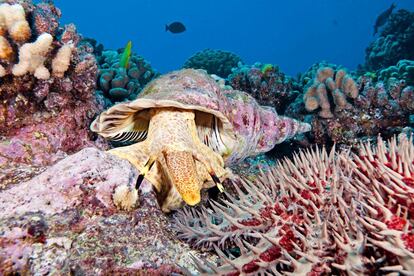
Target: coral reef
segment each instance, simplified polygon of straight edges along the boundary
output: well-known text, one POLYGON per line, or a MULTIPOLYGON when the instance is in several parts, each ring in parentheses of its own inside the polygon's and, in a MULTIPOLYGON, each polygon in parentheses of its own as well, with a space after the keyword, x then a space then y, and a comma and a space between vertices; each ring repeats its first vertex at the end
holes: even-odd
MULTIPOLYGON (((374 82, 372 78, 368 74, 360 77, 356 83, 356 89, 353 81, 349 76, 347 82, 351 84, 353 94, 343 91, 341 96, 349 94, 351 97, 344 97, 344 108, 338 108, 335 105, 335 97, 331 97, 330 94, 322 94, 326 107, 329 105, 330 116, 321 116, 313 112, 307 111, 312 109, 306 106, 306 100, 310 100, 305 93, 304 97, 298 97, 288 108, 285 115, 301 119, 311 124, 312 128, 311 132, 306 135, 306 139, 310 142, 329 146, 335 143, 347 145, 356 145, 360 139, 373 139, 377 135, 381 133, 385 138, 389 138, 394 134, 400 132, 403 127, 410 125, 410 116, 413 112, 413 107, 414 99, 412 96, 413 87, 406 84, 395 79, 387 81, 387 84, 380 82, 374 82), (355 98, 352 97, 356 94, 355 98)), ((333 70, 325 67, 321 67, 320 72, 326 69, 331 74, 333 70)), ((317 103, 319 107, 318 96, 310 103, 317 103)), ((335 83, 327 84, 325 79, 323 86, 328 87, 335 83)), ((314 82, 319 82, 317 73, 314 77, 314 82)), ((341 68, 336 72, 342 72, 341 68)), ((336 91, 329 88, 330 91, 336 91)))
POLYGON ((383 69, 378 72, 378 80, 383 82, 389 85, 392 84, 388 82, 393 82, 397 81, 401 82, 401 85, 408 85, 413 86, 414 84, 414 61, 410 60, 400 60, 396 65, 383 69))
POLYGON ((118 51, 108 50, 104 50, 101 56, 97 57, 99 68, 97 90, 98 88, 97 94, 104 102, 105 108, 108 108, 118 102, 135 99, 144 86, 153 79, 159 75, 144 58, 132 52, 129 59, 128 66, 124 67, 120 66, 120 62, 123 54, 123 49, 118 51))
POLYGON ((308 86, 304 94, 304 102, 306 110, 310 112, 315 110, 320 107, 319 116, 323 118, 331 118, 334 116, 331 111, 331 106, 327 91, 329 91, 335 105, 336 112, 340 110, 350 108, 350 105, 347 100, 347 97, 354 99, 358 96, 358 89, 354 80, 342 69, 335 72, 331 67, 322 67, 317 70, 315 78, 312 85, 308 86))
POLYGON ((328 151, 317 149, 303 151, 295 155, 293 159, 279 162, 271 172, 258 176, 254 182, 243 180, 234 186, 235 194, 226 193, 226 198, 219 202, 210 201, 210 206, 199 209, 186 209, 177 213, 175 225, 181 238, 198 248, 213 249, 221 259, 218 266, 208 262, 208 266, 196 258, 199 272, 218 275, 260 274, 293 275, 361 275, 397 272, 404 274, 414 272, 414 236, 412 231, 414 224, 414 142, 403 133, 398 143, 395 138, 385 144, 380 138, 375 148, 369 144, 362 144, 358 153, 328 151))
POLYGON ((84 49, 77 46, 80 38, 74 25, 59 26, 60 11, 50 3, 34 4, 30 1, 9 1, 0 5, 0 18, 5 21, 1 24, 0 49, 1 82, 0 87, 0 132, 1 136, 0 149, 0 187, 10 182, 17 182, 23 178, 30 177, 37 169, 52 164, 68 153, 75 152, 86 146, 99 145, 105 148, 105 143, 94 143, 92 135, 88 130, 91 119, 103 108, 95 99, 94 91, 96 82, 97 66, 94 56, 84 49), (13 35, 15 30, 19 34, 19 38, 13 35))
POLYGON ((257 63, 251 66, 245 65, 239 63, 238 66, 232 69, 232 73, 228 77, 228 83, 235 89, 247 92, 255 98, 261 105, 272 106, 281 114, 283 114, 287 106, 299 95, 300 87, 294 80, 294 79, 287 76, 276 66, 269 64, 265 64, 257 63))
POLYGON ((19 183, 0 192, 0 275, 17 275, 52 274, 67 275, 71 274, 82 275, 170 275, 181 272, 177 264, 193 271, 190 254, 198 254, 177 239, 172 231, 172 224, 161 211, 150 183, 144 180, 139 191, 139 208, 131 212, 119 212, 112 202, 113 190, 123 184, 134 186, 138 176, 136 169, 128 162, 94 148, 87 148, 62 160, 28 182, 19 183))
POLYGON ((102 56, 102 52, 104 51, 104 45, 100 43, 98 43, 95 39, 91 38, 83 37, 79 42, 78 47, 82 48, 83 47, 87 49, 88 49, 88 51, 92 53, 96 56, 102 56))
MULTIPOLYGON (((228 179, 228 171, 224 168, 237 163, 248 157, 269 151, 277 144, 310 130, 309 125, 288 117, 278 115, 274 108, 261 106, 247 93, 235 90, 222 90, 215 80, 203 70, 181 69, 161 76, 149 83, 134 101, 118 104, 100 114, 91 125, 91 129, 109 140, 136 142, 132 145, 113 149, 109 152, 128 160, 142 172, 141 178, 147 178, 164 197, 161 209, 166 212, 179 208, 185 203, 192 206, 199 202, 201 189, 216 186, 221 188, 220 180, 228 179)), ((130 197, 124 190, 120 190, 119 198, 130 197)), ((123 204, 118 204, 124 208, 123 204)))
POLYGON ((410 12, 401 8, 395 13, 391 14, 379 37, 370 44, 366 50, 365 67, 366 70, 375 71, 394 65, 400 60, 407 59, 414 60, 414 48, 411 46, 414 45, 414 12, 410 12))
POLYGON ((227 78, 232 71, 231 69, 235 67, 240 63, 242 64, 243 62, 240 57, 233 53, 227 51, 211 49, 205 49, 196 53, 192 56, 184 63, 183 68, 187 68, 200 69, 206 70, 209 74, 213 74, 218 76, 222 78, 227 78))

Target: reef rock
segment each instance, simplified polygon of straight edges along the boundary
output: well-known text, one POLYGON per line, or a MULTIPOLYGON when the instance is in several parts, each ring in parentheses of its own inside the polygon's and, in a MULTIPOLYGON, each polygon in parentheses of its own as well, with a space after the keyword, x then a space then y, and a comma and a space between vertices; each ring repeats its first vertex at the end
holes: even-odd
POLYGON ((247 92, 251 95, 262 105, 271 106, 275 108, 280 114, 284 113, 286 108, 300 93, 301 88, 294 80, 294 79, 287 76, 282 72, 280 71, 278 67, 271 64, 265 64, 257 63, 251 66, 245 65, 239 63, 237 67, 232 69, 232 73, 228 77, 228 84, 235 89, 247 92))
POLYGON ((62 160, 28 182, 21 183, 0 192, 0 275, 18 274, 23 275, 59 273, 60 274, 105 275, 117 273, 135 273, 139 275, 168 275, 180 271, 177 265, 184 266, 191 270, 190 248, 176 239, 168 219, 161 211, 150 183, 145 181, 141 184, 139 192, 139 208, 129 212, 119 212, 113 203, 112 196, 115 188, 123 184, 134 185, 139 174, 129 162, 94 148, 87 148, 62 160))
POLYGON ((29 177, 44 166, 52 164, 61 158, 67 153, 73 153, 86 146, 99 145, 105 148, 105 143, 95 143, 93 136, 88 130, 89 125, 93 117, 102 110, 102 105, 96 101, 94 92, 96 83, 97 66, 95 57, 83 48, 77 46, 80 38, 74 25, 59 26, 60 11, 51 3, 34 4, 30 1, 8 1, 0 5, 0 14, 6 19, 5 29, 1 30, 0 45, 0 65, 1 69, 0 96, 0 187, 29 177), (24 32, 31 32, 27 36, 16 38, 12 34, 16 27, 21 28, 30 28, 24 32), (6 18, 10 14, 14 14, 14 23, 6 18))

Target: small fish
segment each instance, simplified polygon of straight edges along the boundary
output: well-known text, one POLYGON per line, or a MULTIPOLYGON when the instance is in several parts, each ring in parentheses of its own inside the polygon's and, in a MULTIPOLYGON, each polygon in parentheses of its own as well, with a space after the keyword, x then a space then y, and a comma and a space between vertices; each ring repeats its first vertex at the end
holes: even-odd
POLYGON ((165 31, 170 31, 172 33, 181 33, 185 31, 186 29, 186 28, 183 23, 179 22, 174 22, 168 25, 166 23, 165 27, 165 31))
POLYGON ((120 62, 120 67, 127 69, 128 67, 129 61, 131 54, 132 43, 133 42, 129 41, 124 49, 124 50, 121 57, 120 62))
POLYGON ((379 15, 376 20, 374 27, 374 35, 376 35, 378 31, 378 28, 384 25, 387 21, 389 17, 393 11, 393 10, 396 6, 396 4, 394 2, 390 7, 379 15))

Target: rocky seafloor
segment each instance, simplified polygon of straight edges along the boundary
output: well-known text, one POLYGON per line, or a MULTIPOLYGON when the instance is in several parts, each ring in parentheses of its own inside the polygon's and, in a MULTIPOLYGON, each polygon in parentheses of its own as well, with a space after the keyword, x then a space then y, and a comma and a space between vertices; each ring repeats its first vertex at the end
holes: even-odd
POLYGON ((60 25, 61 11, 50 2, 34 3, 29 0, 6 0, 0 7, 0 76, 0 275, 201 275, 255 275, 260 273, 295 275, 398 275, 414 275, 414 149, 412 135, 414 124, 414 57, 409 43, 413 41, 412 12, 401 10, 394 13, 377 38, 368 46, 366 60, 357 72, 324 61, 311 66, 308 71, 295 78, 285 75, 276 64, 243 64, 237 54, 210 49, 197 53, 185 63, 185 67, 202 68, 213 76, 223 91, 241 90, 254 97, 259 104, 276 108, 278 113, 311 124, 311 130, 282 143, 267 153, 251 157, 232 167, 233 179, 223 182, 227 193, 218 195, 211 191, 203 191, 200 205, 166 214, 161 211, 159 197, 146 179, 139 188, 139 200, 135 209, 122 211, 112 202, 116 187, 136 184, 139 173, 132 164, 105 151, 115 146, 90 130, 90 125, 99 113, 117 103, 133 100, 149 82, 160 75, 144 58, 132 53, 128 64, 121 64, 124 49, 110 50, 78 33, 74 24, 60 25))

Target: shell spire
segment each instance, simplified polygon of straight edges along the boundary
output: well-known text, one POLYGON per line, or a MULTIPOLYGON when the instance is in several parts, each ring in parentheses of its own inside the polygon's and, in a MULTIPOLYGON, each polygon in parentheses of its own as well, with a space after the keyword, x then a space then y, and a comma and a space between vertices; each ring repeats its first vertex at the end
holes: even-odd
POLYGON ((237 143, 233 143, 232 154, 226 161, 227 164, 232 164, 241 161, 247 157, 263 153, 272 149, 275 145, 280 143, 297 135, 311 130, 310 124, 299 121, 289 117, 278 115, 274 107, 260 106, 254 98, 248 94, 244 92, 236 90, 225 90, 224 93, 228 100, 226 114, 228 119, 232 125, 237 138, 237 143))
POLYGON ((275 128, 276 128, 274 136, 275 142, 275 144, 279 144, 288 139, 290 139, 299 134, 301 134, 307 132, 311 130, 311 128, 310 124, 298 121, 298 120, 289 117, 281 116, 276 121, 275 128), (276 135, 277 131, 279 131, 279 135, 277 137, 276 135))

